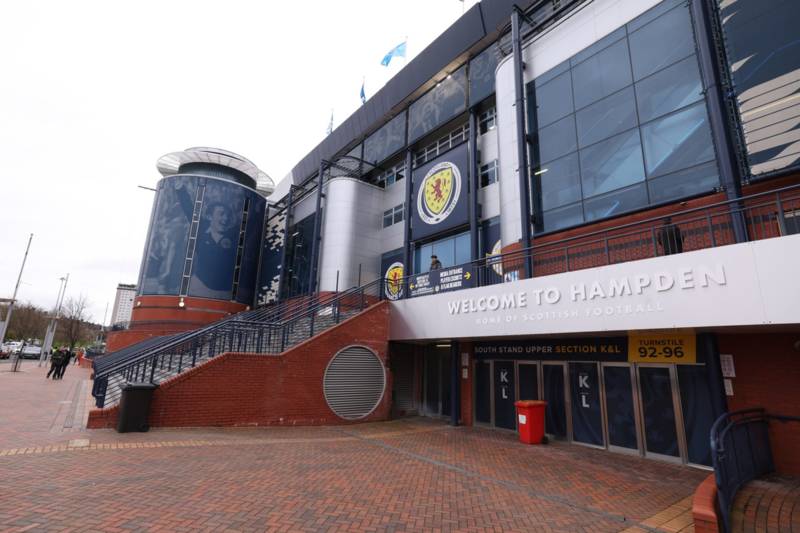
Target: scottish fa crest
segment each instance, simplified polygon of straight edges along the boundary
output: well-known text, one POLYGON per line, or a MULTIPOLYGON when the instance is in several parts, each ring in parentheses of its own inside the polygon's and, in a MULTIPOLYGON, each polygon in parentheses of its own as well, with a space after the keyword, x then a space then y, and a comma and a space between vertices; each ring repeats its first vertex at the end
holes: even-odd
POLYGON ((420 218, 424 223, 431 225, 438 224, 447 218, 455 208, 459 198, 461 185, 461 179, 460 172, 457 166, 449 162, 442 162, 433 166, 424 177, 418 191, 417 202, 417 211, 420 218))
POLYGON ((384 290, 388 299, 395 300, 402 296, 402 286, 404 270, 402 262, 395 262, 390 265, 385 274, 385 286, 384 290))

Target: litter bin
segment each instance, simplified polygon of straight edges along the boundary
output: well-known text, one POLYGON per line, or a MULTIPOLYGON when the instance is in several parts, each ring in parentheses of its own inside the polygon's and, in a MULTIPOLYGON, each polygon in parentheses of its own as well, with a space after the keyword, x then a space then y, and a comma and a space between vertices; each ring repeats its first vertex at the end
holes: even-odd
POLYGON ((515 402, 517 414, 520 442, 528 444, 541 444, 543 440, 545 427, 545 408, 548 402, 537 400, 523 400, 515 402))
POLYGON ((123 386, 118 415, 117 431, 121 433, 128 432, 145 432, 149 430, 148 418, 150 405, 153 393, 157 385, 149 383, 128 383, 123 386))

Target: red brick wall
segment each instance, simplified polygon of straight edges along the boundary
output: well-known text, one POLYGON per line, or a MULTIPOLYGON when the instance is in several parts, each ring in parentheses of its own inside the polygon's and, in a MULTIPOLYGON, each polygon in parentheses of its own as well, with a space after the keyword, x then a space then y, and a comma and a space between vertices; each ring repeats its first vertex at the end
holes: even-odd
MULTIPOLYGON (((734 395, 728 397, 728 410, 737 410, 752 407, 764 407, 769 413, 793 416, 800 416, 800 351, 794 350, 794 343, 800 341, 800 334, 775 333, 771 334, 730 334, 718 335, 719 353, 733 355, 736 377, 732 379, 734 395)), ((779 472, 800 475, 800 422, 789 423, 771 422, 770 435, 776 467, 779 472)))
MULTIPOLYGON (((344 347, 355 344, 366 346, 376 352, 386 366, 388 346, 388 302, 381 302, 362 313, 279 355, 226 353, 162 384, 155 392, 150 414, 150 426, 156 427, 299 425, 336 424, 349 423, 334 414, 325 401, 322 386, 324 372, 332 356, 344 347)), ((391 374, 386 367, 387 382, 385 395, 375 411, 362 421, 383 420, 389 418, 392 386, 391 374)), ((115 427, 116 411, 112 409, 91 411, 89 427, 115 427)))

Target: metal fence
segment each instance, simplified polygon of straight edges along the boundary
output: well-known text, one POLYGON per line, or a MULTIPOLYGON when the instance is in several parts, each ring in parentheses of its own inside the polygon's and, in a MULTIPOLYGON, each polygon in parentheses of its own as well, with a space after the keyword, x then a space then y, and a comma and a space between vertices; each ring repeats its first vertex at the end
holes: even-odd
POLYGON ((277 354, 357 314, 382 299, 384 281, 380 278, 366 285, 340 293, 309 296, 286 302, 270 309, 261 309, 237 315, 191 332, 149 339, 94 361, 95 378, 92 392, 98 407, 114 404, 120 399, 121 386, 127 382, 144 382, 157 384, 224 352, 248 352, 266 354, 277 354))
MULTIPOLYGON (((792 186, 731 201, 721 202, 572 237, 551 241, 545 236, 535 240, 534 246, 501 254, 491 255, 465 264, 441 267, 446 270, 461 269, 470 279, 455 288, 470 288, 516 281, 527 277, 526 264, 531 264, 533 277, 538 277, 728 245, 800 233, 800 186, 792 186)), ((431 292, 415 291, 414 286, 425 273, 388 280, 391 291, 397 298, 423 296, 431 292)), ((435 293, 454 289, 441 286, 435 293)))
POLYGON ((710 443, 720 512, 725 532, 731 532, 730 514, 737 491, 747 482, 775 471, 769 436, 769 424, 771 420, 785 422, 789 421, 798 422, 800 418, 780 415, 770 415, 762 408, 752 408, 722 414, 711 427, 710 443))

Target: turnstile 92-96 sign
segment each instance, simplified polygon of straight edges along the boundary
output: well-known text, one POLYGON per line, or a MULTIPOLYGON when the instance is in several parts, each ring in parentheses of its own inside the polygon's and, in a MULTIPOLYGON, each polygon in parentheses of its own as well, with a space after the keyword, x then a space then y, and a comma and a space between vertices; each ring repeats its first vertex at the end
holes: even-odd
POLYGON ((684 364, 695 364, 697 359, 696 342, 696 336, 692 333, 680 333, 670 334, 655 333, 651 334, 630 334, 628 338, 628 361, 638 363, 661 363, 684 364))

